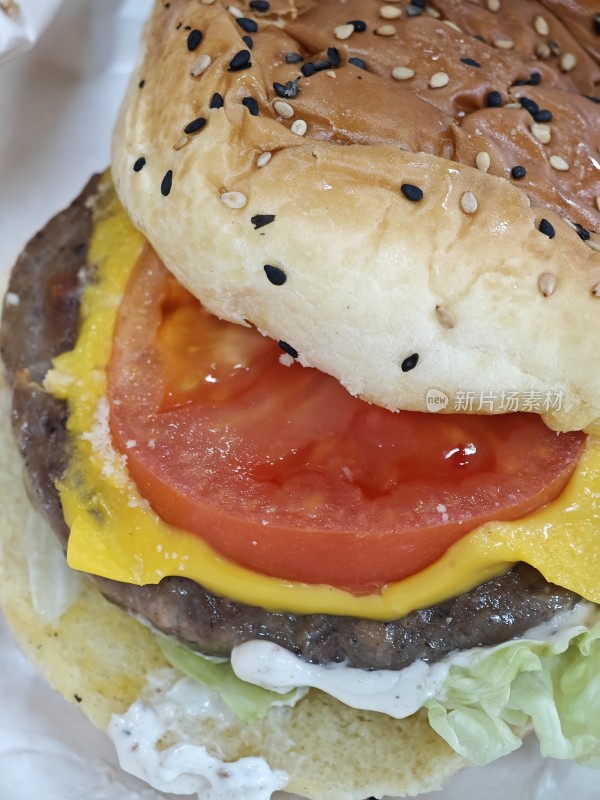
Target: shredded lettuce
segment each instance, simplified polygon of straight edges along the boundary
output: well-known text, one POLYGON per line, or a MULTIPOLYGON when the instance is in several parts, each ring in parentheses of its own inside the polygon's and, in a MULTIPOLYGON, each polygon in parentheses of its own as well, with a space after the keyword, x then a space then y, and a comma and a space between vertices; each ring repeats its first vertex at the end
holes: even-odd
POLYGON ((476 764, 486 764, 517 749, 521 744, 521 731, 531 724, 539 740, 542 754, 549 757, 575 760, 589 766, 600 767, 600 622, 590 628, 577 626, 546 641, 525 640, 508 643, 481 657, 451 668, 440 696, 426 702, 430 724, 457 752, 476 764))
POLYGON ((163 654, 170 664, 192 679, 196 680, 215 692, 232 711, 244 722, 250 724, 260 721, 273 705, 294 705, 307 691, 303 689, 297 689, 285 694, 280 694, 243 681, 235 675, 229 661, 219 662, 193 651, 169 637, 158 635, 158 642, 163 654))

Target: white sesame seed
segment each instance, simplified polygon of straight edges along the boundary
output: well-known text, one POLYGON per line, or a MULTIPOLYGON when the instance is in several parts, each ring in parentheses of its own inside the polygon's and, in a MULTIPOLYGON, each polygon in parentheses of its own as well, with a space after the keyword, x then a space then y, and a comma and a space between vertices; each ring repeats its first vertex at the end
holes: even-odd
POLYGON ((559 66, 562 72, 568 73, 573 70, 577 64, 577 60, 575 55, 569 52, 562 54, 559 60, 559 66))
POLYGON ((536 15, 533 21, 533 25, 536 32, 537 33, 542 36, 548 36, 550 31, 549 25, 545 17, 541 15, 536 15))
POLYGON ((501 37, 494 39, 493 44, 496 48, 500 49, 509 50, 514 48, 515 44, 513 40, 508 37, 501 37))
POLYGON ((488 10, 494 13, 500 12, 499 11, 501 7, 501 3, 500 0, 486 0, 486 6, 488 10))
POLYGON ((476 156, 476 160, 475 158, 477 168, 481 171, 487 173, 490 167, 491 161, 489 153, 485 151, 480 151, 476 156))
POLYGON ((380 12, 380 16, 385 19, 395 19, 399 18, 402 14, 402 10, 394 6, 386 5, 381 7, 380 12))
POLYGON ((597 196, 596 199, 596 206, 599 212, 600 210, 600 196, 597 196))
POLYGON ((374 34, 381 36, 394 36, 396 33, 396 29, 394 25, 389 24, 387 25, 382 25, 375 29, 374 34))
POLYGON ((415 70, 408 67, 402 66, 397 66, 392 71, 392 77, 396 80, 408 80, 415 76, 415 70))
POLYGON ((262 168, 268 164, 272 157, 272 153, 269 151, 265 151, 258 156, 256 164, 258 168, 262 168))
POLYGON ((346 24, 338 26, 334 29, 334 34, 337 40, 345 40, 349 38, 354 32, 354 26, 351 24, 346 24))
POLYGON ((202 54, 197 60, 192 68, 191 73, 190 73, 192 77, 197 77, 204 73, 208 68, 212 62, 211 56, 207 54, 202 54))
POLYGON ((443 24, 444 24, 449 27, 458 32, 462 32, 460 27, 457 24, 450 20, 443 20, 443 24))
POLYGON ((244 207, 247 203, 247 199, 245 195, 240 192, 234 191, 222 193, 220 198, 225 205, 232 209, 240 209, 244 207))
POLYGON ((439 305, 436 308, 436 312, 438 319, 443 326, 447 328, 453 328, 455 325, 455 319, 451 312, 443 306, 439 305))
POLYGON ((551 273, 546 272, 541 274, 538 279, 538 287, 542 295, 546 297, 551 296, 554 292, 557 285, 557 281, 555 276, 551 273))
POLYGON ((20 297, 17 293, 8 291, 5 297, 5 301, 6 305, 14 307, 20 305, 20 297))
POLYGON ((449 77, 447 73, 441 71, 436 73, 430 78, 429 85, 432 88, 441 88, 445 86, 449 83, 449 77))
POLYGON ((530 131, 536 140, 543 144, 547 144, 551 141, 552 135, 551 129, 549 125, 542 123, 533 123, 530 127, 530 131))
POLYGON ((570 168, 570 166, 566 160, 560 156, 552 155, 549 160, 551 166, 555 169, 559 171, 568 171, 570 168))
POLYGON ((178 151, 184 148, 191 141, 191 137, 186 135, 182 135, 178 141, 173 145, 173 150, 178 151))
POLYGON ((284 119, 289 119, 293 117, 295 113, 294 108, 290 104, 286 102, 281 100, 274 101, 273 107, 277 114, 284 119))
POLYGON ((328 77, 336 79, 337 77, 337 75, 335 71, 332 70, 328 70, 327 69, 326 74, 328 77))
POLYGON ((429 5, 426 9, 426 13, 430 16, 437 19, 440 19, 441 15, 441 13, 436 9, 430 6, 429 5))
POLYGON ((292 132, 300 136, 304 136, 307 131, 307 124, 305 120, 299 119, 295 120, 291 127, 292 132))
MULTIPOLYGON (((593 251, 600 252, 600 241, 594 240, 595 239, 590 239, 585 242, 593 251)), ((595 296, 600 296, 600 284, 598 284, 598 294, 595 296)))
POLYGON ((235 19, 240 18, 244 16, 244 13, 238 8, 234 6, 229 6, 227 10, 235 19))
POLYGON ((460 204, 463 211, 467 214, 475 214, 478 208, 478 204, 475 195, 470 191, 466 191, 468 192, 463 193, 460 199, 460 204))
POLYGON ((549 58, 552 54, 550 47, 545 43, 541 43, 536 48, 536 55, 541 59, 545 59, 549 58))
POLYGON ((202 4, 205 5, 210 5, 214 4, 215 0, 201 0, 202 4))

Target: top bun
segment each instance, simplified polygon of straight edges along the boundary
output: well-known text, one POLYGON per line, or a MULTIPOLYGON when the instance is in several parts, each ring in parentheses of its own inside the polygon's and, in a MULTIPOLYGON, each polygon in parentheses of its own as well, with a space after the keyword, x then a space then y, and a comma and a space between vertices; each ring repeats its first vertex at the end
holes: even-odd
POLYGON ((129 89, 114 138, 113 169, 117 190, 129 213, 173 273, 217 316, 238 324, 252 324, 305 364, 336 376, 350 392, 386 408, 494 413, 516 410, 540 412, 551 428, 600 431, 600 370, 596 369, 600 324, 599 156, 600 106, 589 97, 600 79, 592 4, 569 4, 569 12, 537 2, 437 0, 419 14, 417 5, 366 0, 276 0, 228 5, 218 0, 156 2, 141 63, 129 89))

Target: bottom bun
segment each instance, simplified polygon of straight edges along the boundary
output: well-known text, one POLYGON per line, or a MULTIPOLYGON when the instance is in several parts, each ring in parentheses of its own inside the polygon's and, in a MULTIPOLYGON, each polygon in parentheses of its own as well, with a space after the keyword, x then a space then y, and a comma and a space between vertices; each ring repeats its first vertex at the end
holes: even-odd
MULTIPOLYGON (((44 521, 31 508, 23 484, 21 462, 12 440, 9 422, 9 395, 4 383, 0 388, 0 496, 2 504, 0 523, 0 603, 20 648, 59 693, 80 707, 95 725, 106 731, 113 714, 122 714, 140 697, 150 673, 168 666, 151 631, 103 598, 91 581, 74 579, 74 573, 62 568, 60 548, 44 521)), ((466 763, 430 728, 425 712, 401 721, 379 713, 355 710, 313 689, 294 708, 274 707, 261 722, 250 726, 227 717, 216 732, 213 718, 208 732, 200 724, 194 732, 194 744, 204 745, 208 751, 228 763, 249 756, 263 756, 272 770, 282 770, 290 776, 285 790, 317 800, 356 800, 387 795, 410 796, 434 789, 466 763)), ((238 791, 230 797, 244 800, 238 791)))

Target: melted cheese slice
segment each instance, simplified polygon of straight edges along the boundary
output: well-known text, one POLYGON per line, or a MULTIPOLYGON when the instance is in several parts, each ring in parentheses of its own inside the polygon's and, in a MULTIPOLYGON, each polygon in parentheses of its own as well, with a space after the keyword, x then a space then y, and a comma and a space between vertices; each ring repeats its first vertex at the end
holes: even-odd
POLYGON ((406 580, 387 586, 378 594, 359 597, 334 587, 301 584, 257 574, 221 557, 194 534, 165 525, 142 498, 127 473, 126 458, 113 449, 108 426, 108 402, 106 398, 106 371, 117 310, 128 277, 144 245, 144 239, 131 225, 108 184, 105 188, 108 198, 95 225, 89 258, 98 270, 98 282, 86 290, 82 303, 82 329, 75 349, 58 357, 46 381, 48 390, 70 403, 69 429, 74 442, 73 459, 59 488, 65 516, 71 530, 67 559, 73 568, 123 582, 138 584, 158 583, 165 575, 187 576, 217 595, 271 610, 298 613, 326 613, 392 620, 462 593, 506 570, 513 562, 524 561, 536 567, 548 580, 568 588, 599 604, 600 600, 600 437, 589 437, 587 447, 572 480, 557 500, 522 521, 485 524, 461 539, 430 567, 406 580))

